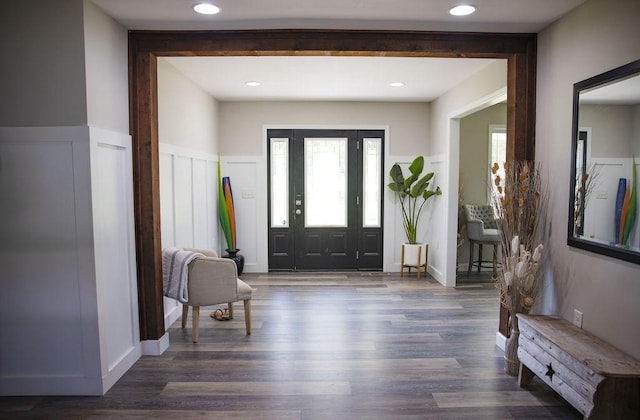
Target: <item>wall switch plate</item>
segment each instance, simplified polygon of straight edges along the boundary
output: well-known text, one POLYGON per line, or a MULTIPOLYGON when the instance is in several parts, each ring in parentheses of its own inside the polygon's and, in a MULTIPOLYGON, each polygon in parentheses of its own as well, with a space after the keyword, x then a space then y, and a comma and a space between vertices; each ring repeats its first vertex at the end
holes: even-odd
POLYGON ((573 324, 580 328, 582 328, 583 314, 582 312, 576 309, 574 309, 574 313, 573 324))

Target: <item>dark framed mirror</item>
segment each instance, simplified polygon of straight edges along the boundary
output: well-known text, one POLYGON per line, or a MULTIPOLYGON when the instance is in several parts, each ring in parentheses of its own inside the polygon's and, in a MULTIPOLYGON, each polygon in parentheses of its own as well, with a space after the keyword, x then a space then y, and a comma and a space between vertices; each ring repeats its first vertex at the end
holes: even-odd
POLYGON ((573 107, 571 180, 569 207, 568 245, 639 264, 640 260, 640 201, 638 173, 640 169, 640 59, 574 84, 573 107))

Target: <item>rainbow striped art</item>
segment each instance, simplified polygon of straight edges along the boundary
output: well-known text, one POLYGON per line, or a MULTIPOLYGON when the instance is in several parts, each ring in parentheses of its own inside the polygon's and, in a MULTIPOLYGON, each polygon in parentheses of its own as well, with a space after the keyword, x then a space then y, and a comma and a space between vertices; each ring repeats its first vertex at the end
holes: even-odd
POLYGON ((625 178, 620 178, 617 198, 616 203, 615 226, 615 241, 617 245, 628 246, 631 233, 635 224, 637 213, 637 171, 634 155, 632 163, 632 174, 631 187, 625 178))
POLYGON ((218 162, 218 206, 220 223, 224 234, 227 245, 227 252, 237 251, 236 242, 236 231, 235 216, 232 189, 230 179, 229 177, 221 177, 221 173, 220 162, 218 162))
POLYGON ((622 219, 623 209, 625 201, 625 197, 627 192, 627 182, 626 178, 620 178, 619 180, 617 194, 616 198, 615 213, 615 229, 614 233, 615 239, 615 244, 621 244, 621 235, 620 237, 621 225, 623 228, 624 224, 622 219))
POLYGON ((632 188, 625 198, 625 202, 626 210, 624 228, 621 227, 621 242, 624 246, 629 244, 630 235, 636 220, 637 206, 637 172, 635 160, 635 155, 632 161, 632 188))

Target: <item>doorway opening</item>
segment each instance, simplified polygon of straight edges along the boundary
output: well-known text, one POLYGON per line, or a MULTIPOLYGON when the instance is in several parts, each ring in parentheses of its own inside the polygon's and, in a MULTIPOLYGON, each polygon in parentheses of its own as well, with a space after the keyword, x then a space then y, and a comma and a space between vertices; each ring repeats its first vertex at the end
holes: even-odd
MULTIPOLYGON (((130 31, 129 36, 130 124, 133 144, 134 192, 135 208, 137 265, 140 321, 140 335, 142 340, 160 340, 165 335, 162 286, 158 154, 157 58, 162 56, 285 55, 364 55, 373 56, 506 58, 508 63, 508 79, 507 158, 517 160, 532 159, 534 155, 536 57, 536 34, 454 33, 403 31, 256 30, 252 31, 196 31, 192 32, 168 31, 130 31)), ((455 198, 447 201, 447 213, 444 223, 448 232, 455 232, 455 221, 448 214, 457 207, 455 198)), ((447 243, 444 265, 448 266, 454 254, 447 243)), ((454 181, 456 186, 458 174, 448 173, 449 185, 454 181)), ((449 267, 444 277, 449 278, 449 267)))

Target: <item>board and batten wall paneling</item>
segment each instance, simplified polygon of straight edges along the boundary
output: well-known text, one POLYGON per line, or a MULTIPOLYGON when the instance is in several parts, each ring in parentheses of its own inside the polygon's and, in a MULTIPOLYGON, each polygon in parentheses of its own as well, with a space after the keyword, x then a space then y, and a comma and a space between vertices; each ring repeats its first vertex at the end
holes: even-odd
POLYGON ((91 144, 92 199, 94 248, 101 350, 103 387, 108 390, 139 358, 141 354, 138 307, 134 234, 133 203, 132 149, 130 136, 102 129, 90 128, 91 144))
POLYGON ((174 213, 175 241, 177 246, 182 247, 192 247, 194 242, 194 219, 193 208, 194 204, 193 189, 194 182, 198 182, 192 176, 193 159, 189 157, 174 155, 174 167, 173 180, 174 186, 173 190, 174 194, 174 213))
MULTIPOLYGON (((425 206, 422 217, 422 223, 426 233, 427 240, 429 243, 429 272, 435 279, 444 285, 446 280, 444 274, 447 261, 446 254, 446 242, 452 239, 447 237, 446 225, 441 221, 446 220, 447 204, 443 190, 443 195, 433 197, 429 199, 430 203, 425 206)), ((446 181, 446 174, 449 172, 448 165, 447 155, 434 156, 426 157, 426 170, 436 172, 428 188, 435 189, 437 185, 443 188, 446 181)), ((448 195, 452 192, 447 191, 448 195)))
MULTIPOLYGON (((160 143, 160 198, 162 247, 191 247, 212 249, 220 254, 221 248, 218 236, 217 187, 217 157, 196 150, 160 143)), ((181 306, 178 301, 164 297, 164 322, 166 329, 181 316, 181 306)))
POLYGON ((0 195, 2 199, 2 216, 0 220, 0 264, 3 268, 3 291, 0 295, 0 395, 55 395, 70 394, 101 395, 103 391, 101 378, 95 278, 92 234, 88 127, 28 127, 0 128, 0 195))
MULTIPOLYGON (((434 196, 429 199, 422 212, 419 220, 417 238, 418 242, 424 242, 429 245, 428 264, 427 270, 435 279, 442 283, 444 283, 443 272, 446 261, 442 247, 446 233, 443 224, 435 221, 442 220, 446 207, 443 196, 434 196)), ((389 261, 387 271, 400 272, 402 244, 408 242, 402 223, 402 212, 400 202, 395 193, 390 191, 385 182, 384 191, 385 197, 384 217, 385 221, 384 225, 394 227, 385 231, 384 249, 385 261, 389 261)), ((428 188, 433 189, 437 186, 443 187, 446 171, 446 163, 443 156, 425 156, 425 166, 423 175, 429 172, 436 172, 428 188)), ((389 170, 394 163, 399 163, 405 175, 409 173, 408 168, 415 156, 390 156, 385 174, 388 179, 389 170)))
MULTIPOLYGON (((161 238, 163 247, 167 247, 175 244, 174 209, 174 205, 173 160, 173 154, 160 152, 159 159, 159 175, 160 197, 161 221, 161 238)), ((164 147, 161 145, 161 149, 164 147)))
MULTIPOLYGON (((267 272, 267 193, 267 175, 266 162, 264 158, 253 156, 248 157, 236 156, 230 156, 222 158, 222 175, 230 177, 234 200, 234 206, 237 222, 236 226, 237 234, 236 245, 240 250, 240 254, 245 257, 244 272, 267 272)), ((221 246, 226 247, 225 239, 221 239, 221 246)))

